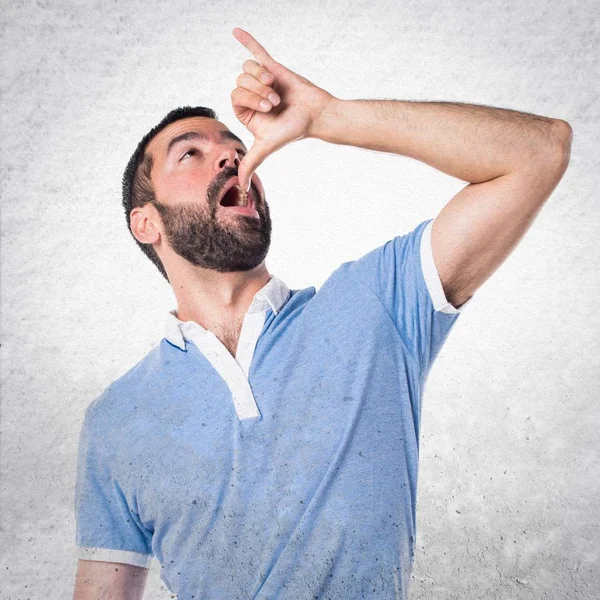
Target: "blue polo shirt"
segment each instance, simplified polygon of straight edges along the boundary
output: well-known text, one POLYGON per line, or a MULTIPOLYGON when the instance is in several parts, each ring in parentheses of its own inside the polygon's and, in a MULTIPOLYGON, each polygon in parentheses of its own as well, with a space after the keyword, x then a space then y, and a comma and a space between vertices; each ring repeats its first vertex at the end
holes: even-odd
POLYGON ((160 562, 162 582, 181 600, 244 599, 406 599, 415 549, 417 482, 421 401, 428 372, 458 316, 472 299, 456 309, 447 301, 431 254, 432 218, 357 259, 340 265, 319 289, 290 290, 276 275, 256 295, 246 314, 235 359, 212 333, 193 321, 180 322, 174 309, 168 315, 166 334, 142 360, 114 382, 87 407, 80 436, 75 494, 76 540, 79 558, 132 564, 148 568, 152 555, 160 562))

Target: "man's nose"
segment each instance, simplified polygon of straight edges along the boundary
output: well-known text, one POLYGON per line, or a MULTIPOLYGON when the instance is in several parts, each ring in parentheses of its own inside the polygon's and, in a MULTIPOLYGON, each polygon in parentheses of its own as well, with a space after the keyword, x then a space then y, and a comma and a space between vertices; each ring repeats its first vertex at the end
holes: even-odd
POLYGON ((239 167, 240 160, 236 149, 231 147, 225 147, 220 152, 217 159, 220 171, 226 166, 237 168, 239 167))

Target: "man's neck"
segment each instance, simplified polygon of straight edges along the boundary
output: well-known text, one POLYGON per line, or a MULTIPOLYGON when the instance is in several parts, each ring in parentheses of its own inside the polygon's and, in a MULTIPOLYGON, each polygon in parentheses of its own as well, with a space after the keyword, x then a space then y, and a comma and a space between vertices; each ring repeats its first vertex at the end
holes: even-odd
POLYGON ((172 288, 177 301, 177 317, 183 321, 194 321, 213 332, 225 330, 230 323, 241 322, 255 295, 272 278, 263 262, 253 270, 245 272, 219 273, 215 271, 189 266, 170 276, 172 288))

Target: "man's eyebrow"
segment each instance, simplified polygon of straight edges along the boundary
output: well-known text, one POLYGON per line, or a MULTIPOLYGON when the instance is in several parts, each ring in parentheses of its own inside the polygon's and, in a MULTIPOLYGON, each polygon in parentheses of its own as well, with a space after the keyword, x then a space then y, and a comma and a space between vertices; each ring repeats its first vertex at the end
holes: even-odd
MULTIPOLYGON (((208 140, 208 136, 203 132, 193 131, 188 131, 177 136, 170 140, 168 146, 166 155, 168 157, 173 147, 179 142, 193 140, 193 139, 208 140)), ((220 133, 220 140, 233 140, 237 142, 245 148, 245 144, 239 137, 229 130, 222 130, 220 133)))

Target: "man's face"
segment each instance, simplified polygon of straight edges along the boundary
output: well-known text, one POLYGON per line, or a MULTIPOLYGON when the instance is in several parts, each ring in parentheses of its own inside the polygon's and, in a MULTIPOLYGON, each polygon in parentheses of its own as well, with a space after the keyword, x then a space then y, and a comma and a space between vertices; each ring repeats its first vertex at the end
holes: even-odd
POLYGON ((271 220, 262 185, 257 175, 253 175, 248 200, 258 214, 244 214, 234 207, 220 206, 219 199, 237 176, 240 159, 246 152, 245 146, 221 122, 205 117, 191 117, 171 123, 153 138, 147 148, 153 158, 151 177, 157 200, 154 204, 161 216, 165 236, 173 251, 193 265, 221 272, 247 271, 261 264, 267 255, 271 239, 271 220), (191 132, 202 135, 205 139, 189 137, 173 143, 175 139, 191 132))

